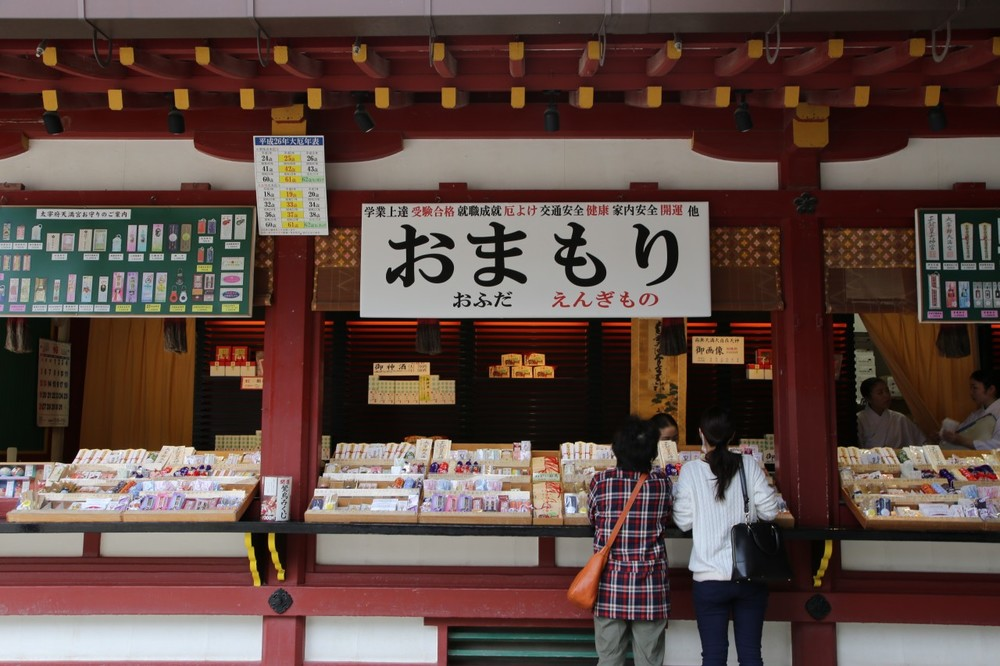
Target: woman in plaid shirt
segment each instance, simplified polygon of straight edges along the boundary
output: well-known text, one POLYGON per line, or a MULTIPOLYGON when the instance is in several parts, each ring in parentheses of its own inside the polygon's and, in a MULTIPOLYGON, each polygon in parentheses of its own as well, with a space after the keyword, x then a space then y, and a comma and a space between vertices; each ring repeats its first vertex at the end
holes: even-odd
POLYGON ((625 661, 630 636, 635 666, 662 666, 664 659, 665 633, 670 606, 667 556, 664 541, 664 532, 670 519, 671 503, 671 483, 661 470, 651 470, 660 433, 653 423, 632 416, 615 434, 612 446, 618 465, 596 474, 590 483, 589 516, 595 528, 594 547, 595 552, 604 546, 641 473, 649 474, 632 507, 611 550, 607 565, 603 573, 594 609, 595 640, 600 666, 623 665, 625 661))

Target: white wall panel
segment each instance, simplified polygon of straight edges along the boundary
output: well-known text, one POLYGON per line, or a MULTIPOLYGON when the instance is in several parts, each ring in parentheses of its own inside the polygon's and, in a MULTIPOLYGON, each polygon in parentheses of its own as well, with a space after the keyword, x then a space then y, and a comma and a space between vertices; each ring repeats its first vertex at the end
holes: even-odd
MULTIPOLYGON (((101 539, 101 556, 108 557, 247 557, 243 534, 233 533, 104 533, 101 539)), ((267 553, 258 553, 258 558, 267 557, 267 553)))
POLYGON ((865 161, 826 163, 821 166, 821 182, 824 189, 833 190, 857 189, 862 190, 885 189, 915 190, 934 189, 950 189, 955 182, 985 182, 987 187, 993 189, 1000 188, 1000 138, 952 138, 948 139, 911 139, 905 150, 883 157, 865 161))
POLYGON ((20 616, 0 616, 0 659, 5 663, 29 664, 34 661, 63 662, 85 661, 133 663, 141 660, 162 661, 253 661, 262 659, 262 619, 257 617, 211 616, 20 616))
POLYGON ((306 619, 305 644, 305 661, 355 662, 436 663, 438 627, 425 625, 422 618, 345 617, 312 617, 306 619))
POLYGON ((837 625, 837 666, 940 666, 944 664, 960 664, 964 666, 995 666, 1000 660, 1000 631, 995 627, 982 627, 938 625, 863 624, 843 623, 837 625))
MULTIPOLYGON (((422 140, 406 141, 403 152, 375 161, 328 165, 327 178, 330 189, 437 189, 440 182, 465 182, 473 189, 625 189, 632 182, 656 182, 665 189, 774 189, 777 184, 777 167, 770 163, 723 162, 692 153, 689 140, 422 140)), ((253 164, 221 160, 199 153, 188 140, 76 140, 44 139, 32 141, 27 153, 0 161, 0 181, 24 183, 31 190, 98 190, 177 189, 182 182, 210 182, 215 190, 253 189, 253 164)))
MULTIPOLYGON (((582 567, 593 553, 592 538, 556 538, 555 543, 556 548, 555 559, 557 566, 574 567, 582 567)), ((669 566, 675 569, 687 567, 692 547, 692 541, 688 538, 680 538, 676 539, 666 538, 666 544, 669 566)))
POLYGON ((78 557, 82 555, 83 543, 83 534, 34 534, 6 533, 0 535, 0 557, 78 557))
POLYGON ((1000 573, 1000 544, 976 543, 892 542, 870 541, 843 541, 838 544, 841 549, 842 568, 846 570, 867 571, 939 572, 943 569, 955 573, 1000 573))
MULTIPOLYGON (((699 666, 701 662, 701 645, 696 622, 670 620, 666 634, 665 666, 699 666)), ((768 666, 791 666, 791 623, 775 622, 767 622, 764 626, 762 641, 762 661, 768 666)), ((736 664, 737 660, 732 627, 730 622, 728 664, 736 664)), ((838 666, 846 666, 842 661, 838 666)))
POLYGON ((529 537, 460 537, 401 535, 318 535, 317 540, 317 564, 457 566, 537 566, 537 539, 529 537))

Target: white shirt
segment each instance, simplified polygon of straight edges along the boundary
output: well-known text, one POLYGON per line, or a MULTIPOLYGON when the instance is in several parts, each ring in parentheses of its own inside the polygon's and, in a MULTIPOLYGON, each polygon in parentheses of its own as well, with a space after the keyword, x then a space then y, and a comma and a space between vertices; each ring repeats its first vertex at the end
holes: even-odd
POLYGON ((972 412, 959 426, 957 430, 959 432, 985 416, 990 415, 996 419, 996 423, 993 428, 991 437, 987 440, 979 439, 974 440, 973 445, 973 449, 982 450, 1000 449, 1000 398, 984 409, 980 408, 972 412))
POLYGON ((926 436, 910 418, 899 412, 886 408, 880 416, 871 407, 866 405, 864 409, 857 414, 858 440, 858 446, 864 448, 887 446, 895 448, 912 445, 921 445, 927 440, 926 436))
MULTIPOLYGON (((674 488, 673 521, 682 530, 693 529, 693 545, 689 566, 695 581, 718 580, 731 581, 733 561, 731 538, 731 527, 744 519, 742 488, 738 472, 728 487, 724 502, 716 499, 716 479, 707 462, 696 460, 684 464, 674 488)), ((751 456, 741 456, 746 478, 750 506, 751 520, 773 520, 778 512, 778 499, 776 491, 770 485, 758 463, 751 456)))

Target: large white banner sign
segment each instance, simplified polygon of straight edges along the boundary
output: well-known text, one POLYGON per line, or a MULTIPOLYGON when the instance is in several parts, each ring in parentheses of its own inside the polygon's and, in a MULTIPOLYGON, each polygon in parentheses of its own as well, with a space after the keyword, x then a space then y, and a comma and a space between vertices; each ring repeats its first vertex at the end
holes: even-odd
POLYGON ((649 318, 710 315, 709 219, 707 202, 665 202, 631 203, 582 202, 578 203, 411 204, 364 204, 362 212, 361 259, 361 316, 370 317, 455 319, 462 318, 649 318))

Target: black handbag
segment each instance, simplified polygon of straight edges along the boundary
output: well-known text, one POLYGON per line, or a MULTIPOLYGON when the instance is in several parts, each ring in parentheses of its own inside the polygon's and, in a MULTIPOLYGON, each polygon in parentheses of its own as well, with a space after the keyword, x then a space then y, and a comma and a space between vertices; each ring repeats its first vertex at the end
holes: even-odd
POLYGON ((785 550, 782 530, 776 523, 761 521, 751 522, 749 499, 742 458, 739 471, 744 503, 744 521, 736 524, 731 529, 733 560, 732 580, 744 582, 789 582, 792 577, 792 570, 785 550))

